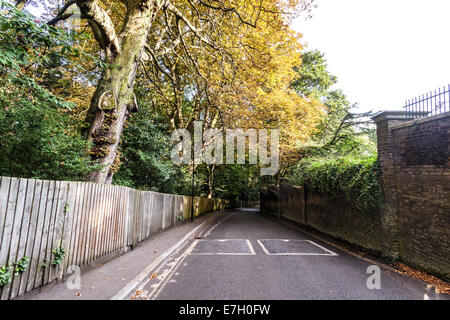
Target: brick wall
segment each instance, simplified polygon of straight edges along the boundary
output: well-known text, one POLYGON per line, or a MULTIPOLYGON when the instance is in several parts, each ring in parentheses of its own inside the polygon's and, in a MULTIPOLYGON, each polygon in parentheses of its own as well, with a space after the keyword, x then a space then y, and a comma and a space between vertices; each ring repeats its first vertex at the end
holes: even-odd
MULTIPOLYGON (((440 115, 395 125, 390 128, 391 142, 393 149, 393 171, 393 177, 383 177, 383 180, 392 179, 392 183, 387 186, 386 193, 396 192, 396 213, 398 221, 398 254, 399 258, 419 268, 450 278, 450 160, 449 156, 450 118, 450 112, 440 115)), ((387 152, 380 148, 380 155, 387 152)))
POLYGON ((381 230, 381 212, 364 213, 352 207, 343 194, 336 197, 330 197, 324 194, 313 193, 309 191, 305 193, 305 188, 282 184, 278 187, 270 187, 270 193, 267 189, 261 191, 261 212, 290 220, 315 229, 323 233, 340 239, 378 254, 381 254, 383 250, 383 242, 381 230))
POLYGON ((346 200, 344 195, 339 195, 335 197, 330 197, 324 194, 307 192, 307 221, 306 226, 311 227, 321 232, 342 240, 380 255, 383 253, 383 243, 381 216, 381 212, 374 212, 366 213, 356 209, 346 200))
POLYGON ((379 163, 381 168, 381 180, 385 201, 384 207, 377 212, 365 213, 355 209, 341 196, 331 198, 323 194, 305 193, 303 189, 282 185, 278 188, 273 187, 261 192, 261 211, 294 221, 367 249, 387 258, 402 260, 408 264, 436 275, 445 280, 450 281, 450 167, 450 112, 414 121, 407 121, 403 112, 390 112, 381 112, 373 118, 377 125, 379 163))

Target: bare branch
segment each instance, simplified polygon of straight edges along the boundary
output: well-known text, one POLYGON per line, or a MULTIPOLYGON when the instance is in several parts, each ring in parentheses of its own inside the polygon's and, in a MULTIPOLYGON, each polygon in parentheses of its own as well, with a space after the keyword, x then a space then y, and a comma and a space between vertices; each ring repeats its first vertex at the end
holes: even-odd
POLYGON ((72 0, 65 3, 65 4, 57 14, 54 18, 47 22, 48 25, 54 25, 58 22, 62 20, 64 20, 68 18, 73 15, 71 13, 67 14, 65 14, 65 13, 69 7, 76 3, 76 0, 72 0))
POLYGON ((83 18, 87 19, 90 23, 92 27, 93 23, 97 28, 99 32, 94 32, 96 39, 99 43, 102 48, 105 49, 109 48, 113 54, 118 54, 121 50, 115 28, 113 23, 110 17, 106 11, 98 5, 97 0, 76 0, 76 4, 80 9, 83 18))
POLYGON ((186 16, 177 8, 172 4, 168 2, 167 8, 171 11, 185 23, 188 27, 195 35, 198 38, 203 42, 213 48, 217 48, 216 47, 215 45, 200 34, 200 30, 194 26, 186 16))
POLYGON ((211 9, 215 10, 219 10, 226 13, 231 12, 235 14, 242 23, 250 26, 255 28, 257 27, 257 23, 259 19, 262 9, 262 0, 260 0, 257 16, 254 22, 247 21, 244 19, 236 8, 237 7, 229 7, 227 8, 223 6, 221 7, 215 6, 207 3, 201 0, 199 2, 199 3, 204 6, 211 9))

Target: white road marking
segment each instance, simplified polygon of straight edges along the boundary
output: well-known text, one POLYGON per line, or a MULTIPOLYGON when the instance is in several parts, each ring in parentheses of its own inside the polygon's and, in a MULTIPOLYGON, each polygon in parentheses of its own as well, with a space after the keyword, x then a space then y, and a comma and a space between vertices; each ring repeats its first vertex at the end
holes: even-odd
POLYGON ((197 244, 198 240, 195 240, 178 259, 178 263, 171 267, 165 279, 165 281, 162 281, 155 286, 153 290, 148 296, 149 299, 155 300, 167 284, 171 279, 181 265, 184 260, 192 251, 195 245, 197 244), (154 297, 151 296, 154 294, 154 297))
POLYGON ((250 252, 251 250, 252 255, 256 255, 256 254, 252 245, 250 241, 250 240, 247 239, 246 241, 248 246, 249 246, 250 252))
POLYGON ((191 255, 237 255, 243 256, 256 255, 256 254, 249 240, 247 239, 198 239, 200 240, 196 240, 196 244, 199 242, 207 242, 205 241, 212 242, 217 241, 217 242, 238 241, 245 241, 248 247, 249 251, 250 252, 197 252, 192 252, 191 255))
POLYGON ((295 240, 308 242, 318 247, 328 253, 297 253, 293 252, 289 253, 290 252, 282 253, 270 253, 268 249, 266 248, 262 242, 263 241, 269 241, 267 240, 277 241, 288 242, 292 240, 282 239, 259 239, 257 241, 263 250, 267 255, 276 256, 337 256, 339 255, 335 253, 314 242, 310 240, 305 240, 295 239, 295 240))
POLYGON ((149 274, 151 274, 154 269, 171 254, 187 240, 191 236, 200 228, 205 225, 208 220, 203 222, 203 223, 196 227, 188 233, 179 241, 171 247, 161 255, 154 261, 149 265, 140 273, 116 294, 109 300, 122 300, 126 298, 139 284, 147 278, 149 274))
POLYGON ((213 230, 219 225, 228 219, 235 214, 237 213, 235 212, 233 213, 232 213, 223 219, 220 219, 205 233, 204 238, 208 237, 213 230))

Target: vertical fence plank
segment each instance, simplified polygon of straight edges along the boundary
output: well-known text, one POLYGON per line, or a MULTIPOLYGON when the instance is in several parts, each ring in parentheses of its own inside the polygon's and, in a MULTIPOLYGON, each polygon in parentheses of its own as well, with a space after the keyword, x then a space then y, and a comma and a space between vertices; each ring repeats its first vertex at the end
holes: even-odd
POLYGON ((110 228, 111 228, 111 217, 110 219, 111 211, 111 199, 114 186, 109 185, 104 187, 106 192, 104 198, 105 196, 104 203, 104 210, 103 229, 100 240, 100 254, 103 255, 107 255, 108 253, 107 244, 107 240, 110 228))
MULTIPOLYGON (((35 180, 27 180, 27 186, 24 192, 24 201, 21 225, 18 237, 19 237, 16 256, 15 260, 18 261, 26 256, 26 251, 27 243, 29 236, 31 217, 32 207, 34 194, 35 180)), ((24 274, 20 272, 14 277, 10 294, 10 299, 16 297, 19 293, 20 284, 21 280, 24 274)), ((25 278, 27 275, 25 272, 25 278)))
POLYGON ((69 249, 67 260, 65 267, 66 271, 69 266, 73 265, 73 261, 75 254, 75 239, 77 235, 77 226, 79 221, 78 217, 78 213, 80 200, 80 188, 82 184, 80 182, 76 182, 71 184, 69 193, 68 200, 72 202, 70 209, 71 217, 70 231, 70 236, 67 237, 68 241, 67 245, 69 249))
POLYGON ((143 214, 144 219, 143 224, 143 233, 141 239, 141 241, 148 238, 150 234, 151 216, 151 209, 150 211, 152 194, 151 192, 144 192, 144 199, 143 197, 144 204, 143 209, 144 207, 143 214))
POLYGON ((87 184, 85 183, 79 183, 78 187, 77 196, 77 200, 76 204, 77 208, 75 212, 75 219, 74 228, 72 232, 72 251, 70 263, 72 265, 79 265, 79 257, 80 243, 82 238, 83 218, 85 200, 86 196, 86 192, 87 184))
MULTIPOLYGON (((9 192, 10 190, 11 178, 7 177, 1 177, 0 192, 0 242, 3 238, 3 232, 5 223, 7 208, 9 192)), ((0 259, 0 265, 3 263, 2 259, 1 261, 0 259)))
POLYGON ((119 236, 116 243, 116 246, 115 251, 119 250, 123 248, 123 243, 125 228, 125 218, 127 210, 128 200, 128 194, 127 189, 126 187, 122 187, 122 209, 120 213, 119 220, 119 236))
POLYGON ((45 229, 46 213, 46 208, 50 182, 45 180, 42 183, 41 192, 39 202, 39 206, 37 222, 35 239, 33 247, 33 251, 32 258, 30 266, 30 273, 28 282, 27 286, 27 290, 30 290, 40 285, 39 278, 42 274, 41 269, 43 256, 43 252, 45 249, 43 242, 45 229))
POLYGON ((94 241, 93 248, 92 260, 96 260, 99 255, 99 245, 102 240, 103 227, 106 222, 106 219, 104 207, 105 207, 104 203, 104 199, 106 195, 107 187, 106 185, 101 185, 99 189, 99 197, 97 203, 97 217, 95 223, 95 237, 94 241))
POLYGON ((7 197, 5 208, 5 214, 3 226, 3 231, 2 238, 0 244, 0 265, 7 265, 8 261, 9 248, 10 246, 13 227, 14 219, 14 215, 19 185, 19 179, 12 178, 10 182, 10 186, 9 191, 7 197))
POLYGON ((138 242, 140 242, 144 239, 146 231, 146 211, 147 213, 146 204, 146 199, 148 195, 148 191, 141 191, 141 195, 139 200, 140 202, 139 207, 140 209, 138 219, 138 242))
POLYGON ((128 204, 128 195, 129 195, 127 187, 122 187, 123 200, 122 201, 122 210, 120 214, 120 223, 119 227, 120 231, 118 240, 117 241, 117 245, 116 250, 120 250, 124 248, 124 239, 126 239, 126 219, 127 213, 129 209, 128 204))
MULTIPOLYGON (((7 252, 7 260, 5 264, 12 266, 12 265, 16 260, 17 256, 17 252, 20 235, 23 212, 27 183, 27 179, 19 179, 18 184, 18 188, 17 195, 12 199, 8 199, 8 215, 12 215, 8 222, 10 222, 10 227, 5 223, 6 228, 5 232, 9 240, 5 245, 5 247, 8 247, 7 252)), ((14 281, 17 277, 13 275, 11 283, 3 287, 1 299, 5 300, 9 298, 12 288, 14 281)), ((12 195, 10 192, 10 197, 12 195)))
MULTIPOLYGON (((69 248, 63 246, 63 241, 64 229, 66 221, 67 215, 67 198, 68 194, 69 182, 65 181, 60 183, 59 190, 59 194, 57 200, 56 214, 55 221, 55 227, 52 247, 56 248, 61 246, 65 251, 69 248)), ((62 275, 64 264, 64 259, 63 263, 50 269, 49 283, 62 275)))
MULTIPOLYGON (((11 178, 8 184, 8 188, 6 188, 6 182, 7 178, 2 178, 2 237, 0 239, 0 266, 6 266, 10 263, 8 261, 14 223, 14 218, 17 196, 19 188, 19 179, 15 178, 11 178), (5 180, 5 184, 3 184, 4 179, 5 180)), ((9 288, 7 287, 10 285, 6 285, 0 288, 0 299, 4 300, 8 299, 9 288)))
POLYGON ((133 219, 133 230, 132 234, 133 240, 132 239, 133 244, 133 248, 136 246, 139 241, 139 226, 140 226, 139 222, 139 218, 141 214, 141 210, 140 206, 141 198, 142 191, 135 191, 135 199, 134 204, 135 204, 134 208, 133 219))
POLYGON ((124 243, 124 248, 128 247, 132 245, 132 229, 133 221, 134 209, 135 193, 133 189, 132 188, 128 188, 128 208, 126 218, 126 237, 124 243))
POLYGON ((95 185, 91 183, 86 184, 84 202, 83 200, 82 221, 80 231, 80 239, 78 243, 78 247, 77 264, 80 265, 84 265, 86 261, 85 260, 85 253, 86 245, 88 234, 88 227, 90 211, 90 204, 92 196, 92 189, 95 185))
POLYGON ((55 269, 54 263, 55 259, 55 256, 53 252, 58 246, 55 239, 59 221, 60 218, 58 210, 59 200, 62 192, 61 187, 61 181, 56 181, 55 186, 55 190, 52 203, 51 218, 49 228, 48 238, 47 245, 47 256, 50 263, 48 268, 45 270, 44 277, 44 284, 50 283, 51 276, 55 273, 54 269, 55 269))
POLYGON ((121 220, 120 218, 123 211, 124 210, 123 205, 125 201, 124 196, 124 187, 119 187, 119 195, 120 193, 119 200, 120 198, 118 209, 115 216, 114 221, 115 230, 114 235, 114 239, 113 246, 111 252, 113 252, 117 250, 117 246, 120 241, 121 233, 121 227, 120 222, 121 224, 121 220))
POLYGON ((41 240, 42 260, 41 258, 43 264, 45 260, 46 266, 40 269, 37 279, 41 285, 45 285, 48 278, 47 274, 52 266, 52 244, 52 240, 54 224, 54 214, 55 210, 54 206, 56 206, 55 200, 58 195, 58 191, 59 183, 53 181, 49 181, 49 189, 47 195, 45 209, 45 217, 43 229, 44 230, 42 239, 41 240))
POLYGON ((108 232, 105 238, 105 243, 106 253, 108 254, 111 252, 112 242, 114 231, 114 215, 118 207, 119 190, 117 186, 112 186, 112 196, 110 200, 110 204, 109 223, 108 232))
POLYGON ((171 225, 172 218, 173 214, 173 196, 169 194, 164 194, 163 199, 164 199, 164 203, 163 218, 162 229, 164 230, 170 227, 171 225))
POLYGON ((91 194, 91 199, 89 207, 88 216, 87 233, 87 237, 85 251, 85 264, 89 264, 91 261, 90 257, 91 255, 91 251, 92 245, 91 245, 94 232, 93 230, 94 228, 95 219, 97 214, 96 210, 97 192, 99 187, 97 184, 93 184, 91 194))
POLYGON ((117 230, 116 231, 117 215, 120 210, 121 198, 121 190, 119 186, 115 186, 114 189, 115 189, 114 208, 111 213, 111 218, 112 222, 111 227, 111 231, 108 240, 108 253, 110 253, 113 251, 116 234, 117 230))
POLYGON ((118 186, 114 186, 116 195, 114 200, 114 210, 112 211, 111 218, 112 222, 111 227, 111 231, 108 240, 108 253, 113 253, 117 230, 117 220, 118 214, 120 210, 121 200, 121 188, 118 186))
POLYGON ((28 236, 27 245, 25 251, 25 255, 29 257, 29 264, 27 269, 22 275, 19 290, 19 296, 27 291, 28 285, 30 283, 34 283, 36 260, 35 254, 38 253, 35 249, 35 243, 39 241, 39 236, 40 234, 38 226, 39 226, 39 219, 40 203, 41 195, 42 191, 43 181, 39 180, 36 180, 35 183, 31 208, 28 236))
POLYGON ((76 204, 76 199, 78 183, 76 182, 69 182, 68 186, 66 202, 66 206, 64 212, 64 221, 62 233, 62 247, 66 250, 68 250, 67 256, 64 260, 62 267, 62 272, 60 276, 67 271, 68 266, 70 265, 69 263, 71 251, 71 240, 74 217, 74 210, 76 209, 75 202, 76 204))
POLYGON ((148 191, 141 191, 140 206, 140 210, 141 210, 139 218, 139 227, 139 242, 143 240, 146 236, 148 223, 148 219, 147 212, 148 212, 147 205, 147 200, 149 193, 148 191))
POLYGON ((93 204, 93 208, 91 214, 92 219, 89 225, 90 225, 90 238, 88 250, 88 259, 87 263, 91 263, 94 259, 95 239, 96 241, 97 228, 99 224, 100 213, 99 210, 99 201, 100 201, 102 185, 96 184, 95 187, 95 196, 93 204))
POLYGON ((162 215, 164 203, 163 196, 161 193, 155 193, 157 192, 153 193, 153 198, 151 210, 151 233, 154 233, 159 231, 162 227, 162 215))
POLYGON ((105 210, 106 206, 106 198, 108 190, 109 185, 102 185, 101 188, 99 208, 98 210, 99 212, 98 222, 97 220, 98 225, 96 238, 95 251, 94 260, 95 260, 101 256, 101 246, 104 240, 104 237, 105 227, 107 224, 108 212, 105 210))

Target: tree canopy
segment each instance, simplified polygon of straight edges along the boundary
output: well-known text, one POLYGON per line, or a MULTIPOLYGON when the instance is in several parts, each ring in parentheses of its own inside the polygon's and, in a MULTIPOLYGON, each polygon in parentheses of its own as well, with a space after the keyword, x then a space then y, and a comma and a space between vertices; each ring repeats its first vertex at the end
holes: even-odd
POLYGON ((190 175, 195 169, 195 194, 249 199, 256 196, 260 184, 273 182, 274 178, 258 176, 258 169, 251 165, 241 166, 210 165, 178 166, 170 162, 170 133, 177 128, 192 130, 194 121, 201 120, 204 128, 280 129, 281 160, 284 167, 289 167, 314 149, 323 150, 339 145, 339 150, 350 149, 360 117, 350 112, 351 107, 342 91, 330 89, 338 79, 327 70, 324 55, 317 51, 305 51, 302 46, 301 35, 290 28, 290 22, 299 14, 311 10, 313 1, 301 0, 282 1, 278 0, 217 1, 207 0, 70 0, 63 2, 48 0, 40 16, 33 16, 26 11, 33 3, 18 1, 14 6, 2 0, 0 24, 0 123, 2 155, 0 166, 2 175, 55 179, 86 180, 103 183, 117 183, 137 188, 176 193, 190 193, 190 175))

